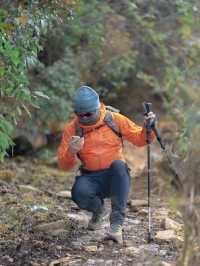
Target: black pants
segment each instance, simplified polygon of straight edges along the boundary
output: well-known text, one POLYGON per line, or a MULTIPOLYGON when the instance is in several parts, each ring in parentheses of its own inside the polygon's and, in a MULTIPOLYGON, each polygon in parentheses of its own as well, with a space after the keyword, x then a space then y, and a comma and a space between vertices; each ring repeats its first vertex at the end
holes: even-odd
POLYGON ((82 209, 95 213, 102 211, 103 201, 104 198, 111 198, 111 203, 112 209, 110 217, 110 224, 118 224, 122 225, 124 221, 129 189, 130 185, 130 177, 128 168, 125 162, 120 160, 116 160, 111 164, 110 168, 98 171, 89 172, 76 177, 76 180, 72 188, 72 198, 75 203, 82 209))

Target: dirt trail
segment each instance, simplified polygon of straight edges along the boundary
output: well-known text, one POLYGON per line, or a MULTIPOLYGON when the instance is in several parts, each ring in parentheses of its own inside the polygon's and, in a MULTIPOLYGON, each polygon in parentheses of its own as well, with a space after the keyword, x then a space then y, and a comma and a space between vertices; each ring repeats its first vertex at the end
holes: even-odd
MULTIPOLYGON (((153 266, 160 265, 168 265, 163 262, 174 263, 179 255, 177 245, 180 245, 180 238, 167 240, 167 241, 158 239, 148 245, 146 239, 148 222, 147 215, 147 206, 135 207, 129 203, 127 210, 127 216, 124 227, 124 245, 120 246, 112 242, 102 240, 105 233, 109 226, 108 220, 110 204, 108 199, 106 202, 108 216, 104 224, 104 229, 96 232, 91 232, 86 229, 90 214, 79 210, 73 202, 69 199, 67 195, 55 194, 61 191, 70 190, 73 182, 74 172, 66 173, 58 170, 54 161, 46 161, 35 158, 25 158, 19 157, 14 160, 10 160, 0 167, 0 205, 1 209, 0 222, 0 266, 19 265, 29 266, 49 265, 54 266, 69 265, 73 266, 83 265, 87 266, 94 265, 105 266, 114 265, 118 266, 131 265, 141 266, 149 265, 153 266)), ((146 157, 146 148, 134 148, 126 147, 126 155, 127 161, 132 169, 132 185, 130 195, 130 199, 147 199, 146 177, 145 173, 146 157)), ((152 231, 154 236, 159 230, 163 230, 161 221, 170 215, 170 211, 153 188, 152 203, 152 231)), ((153 157, 159 159, 159 148, 155 145, 153 157)))

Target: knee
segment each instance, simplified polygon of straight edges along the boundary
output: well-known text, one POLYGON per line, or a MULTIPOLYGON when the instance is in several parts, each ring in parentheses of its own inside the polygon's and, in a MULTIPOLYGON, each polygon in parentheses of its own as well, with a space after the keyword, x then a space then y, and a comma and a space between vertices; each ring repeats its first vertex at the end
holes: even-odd
POLYGON ((122 175, 127 174, 128 169, 126 163, 124 161, 120 160, 116 160, 112 162, 111 167, 112 171, 119 174, 120 176, 120 174, 122 175))
POLYGON ((72 188, 71 195, 72 193, 72 200, 82 209, 87 209, 87 208, 89 204, 90 199, 90 195, 89 191, 88 191, 81 187, 75 184, 74 185, 72 188))

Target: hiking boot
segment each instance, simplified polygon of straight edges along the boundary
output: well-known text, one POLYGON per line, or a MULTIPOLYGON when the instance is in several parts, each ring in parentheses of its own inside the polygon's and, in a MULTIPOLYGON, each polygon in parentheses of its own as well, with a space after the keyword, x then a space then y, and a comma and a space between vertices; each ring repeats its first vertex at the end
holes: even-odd
POLYGON ((104 209, 99 213, 94 213, 93 212, 92 217, 88 224, 88 229, 90 230, 94 230, 92 231, 102 229, 102 225, 105 214, 106 214, 104 209))
POLYGON ((116 242, 121 245, 123 244, 122 230, 122 226, 120 225, 111 225, 110 229, 107 234, 106 239, 115 241, 116 242))

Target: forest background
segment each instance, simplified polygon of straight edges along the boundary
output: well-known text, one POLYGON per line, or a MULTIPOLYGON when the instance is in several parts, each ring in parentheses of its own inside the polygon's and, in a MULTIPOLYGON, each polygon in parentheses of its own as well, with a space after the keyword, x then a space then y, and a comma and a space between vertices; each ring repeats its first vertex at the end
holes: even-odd
POLYGON ((185 245, 183 249, 182 261, 191 265, 200 258, 196 251, 196 241, 200 241, 200 236, 198 223, 199 217, 199 201, 198 196, 200 189, 199 175, 200 155, 199 135, 200 131, 200 82, 199 78, 200 70, 199 60, 200 52, 200 4, 198 0, 134 0, 109 0, 101 1, 95 0, 17 1, 2 0, 0 6, 0 153, 0 157, 2 164, 8 149, 13 143, 13 139, 23 131, 33 139, 39 134, 49 134, 61 131, 64 120, 68 120, 72 112, 72 97, 75 90, 82 84, 86 84, 95 88, 102 96, 105 102, 120 108, 122 113, 134 119, 142 110, 141 104, 144 100, 150 100, 158 111, 166 114, 175 122, 176 130, 174 137, 174 160, 183 185, 183 190, 178 192, 178 199, 184 199, 181 207, 185 217, 185 245), (186 219, 192 217, 189 224, 186 219))

